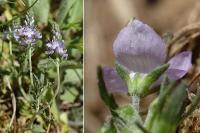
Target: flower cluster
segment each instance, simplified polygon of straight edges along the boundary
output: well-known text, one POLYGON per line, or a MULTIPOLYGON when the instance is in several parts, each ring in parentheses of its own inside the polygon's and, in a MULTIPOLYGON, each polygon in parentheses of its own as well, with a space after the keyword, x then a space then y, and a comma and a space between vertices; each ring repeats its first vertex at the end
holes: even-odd
MULTIPOLYGON (((37 41, 42 38, 42 36, 40 32, 36 29, 34 20, 33 16, 29 13, 27 13, 24 21, 23 24, 19 24, 15 22, 12 27, 13 28, 9 28, 9 30, 4 32, 3 36, 1 37, 5 40, 9 40, 12 39, 19 43, 20 45, 27 46, 36 44, 37 41)), ((68 55, 67 52, 68 51, 64 49, 64 40, 63 40, 60 32, 58 27, 55 23, 53 24, 52 25, 52 38, 46 45, 47 49, 46 54, 51 55, 61 56, 62 58, 67 59, 68 55)))
POLYGON ((62 40, 62 37, 60 32, 57 27, 53 26, 52 29, 53 36, 51 41, 50 41, 46 44, 47 48, 46 54, 47 53, 48 55, 52 55, 55 54, 60 56, 65 59, 67 59, 68 55, 67 52, 68 51, 64 49, 64 40, 62 40))
POLYGON ((34 20, 33 16, 32 16, 29 14, 27 14, 23 25, 22 26, 20 25, 14 25, 12 29, 12 31, 13 39, 19 43, 20 44, 24 46, 33 45, 35 44, 37 40, 41 39, 42 37, 41 33, 37 30, 34 24, 34 20))
POLYGON ((59 55, 66 59, 68 57, 68 53, 67 55, 66 50, 64 50, 64 41, 62 40, 52 40, 46 44, 47 48, 46 54, 47 53, 49 55, 55 54, 54 53, 59 55))
MULTIPOLYGON (((144 76, 156 68, 160 66, 165 63, 166 57, 166 47, 164 42, 160 36, 149 26, 136 19, 134 19, 125 27, 121 30, 113 44, 113 49, 117 62, 126 68, 130 75, 130 76, 139 73, 144 76)), ((170 66, 166 72, 167 76, 172 80, 177 80, 183 77, 188 71, 192 66, 191 62, 192 54, 189 50, 176 55, 171 59, 167 62, 170 66)), ((104 74, 104 80, 108 89, 112 92, 118 91, 119 92, 127 92, 127 87, 114 69, 105 66, 103 70, 104 74)))

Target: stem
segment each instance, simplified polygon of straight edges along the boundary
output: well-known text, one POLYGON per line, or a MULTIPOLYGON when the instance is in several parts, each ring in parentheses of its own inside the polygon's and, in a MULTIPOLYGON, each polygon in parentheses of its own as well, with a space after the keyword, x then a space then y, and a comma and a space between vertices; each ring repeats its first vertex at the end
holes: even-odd
POLYGON ((134 95, 132 97, 132 104, 135 109, 139 112, 140 104, 140 97, 135 95, 134 95))
POLYGON ((48 127, 46 133, 49 133, 50 132, 51 124, 50 122, 48 125, 48 127))
POLYGON ((39 112, 40 106, 40 99, 38 97, 37 104, 36 112, 39 112))
POLYGON ((9 129, 10 129, 14 121, 16 113, 16 98, 14 93, 12 91, 11 95, 12 99, 13 111, 12 117, 9 125, 9 129))
POLYGON ((57 87, 54 98, 55 100, 57 95, 58 95, 60 88, 60 69, 59 60, 58 58, 56 62, 57 74, 57 87))
POLYGON ((9 41, 9 50, 11 57, 12 55, 12 43, 13 42, 9 41))
POLYGON ((6 78, 7 82, 7 85, 11 92, 12 103, 13 107, 13 112, 11 120, 9 124, 9 129, 10 129, 14 121, 16 114, 16 98, 11 86, 10 82, 8 78, 6 78))
POLYGON ((4 55, 3 54, 4 45, 4 41, 2 39, 1 51, 0 56, 4 55))
POLYGON ((21 93, 26 100, 29 101, 29 97, 28 96, 24 90, 22 86, 22 77, 20 76, 19 75, 18 80, 19 88, 21 93))
MULTIPOLYGON (((58 95, 60 88, 60 68, 59 59, 56 60, 57 75, 57 88, 55 94, 53 98, 50 102, 50 104, 55 100, 57 95, 58 95)), ((38 115, 39 114, 47 108, 49 107, 47 106, 46 106, 42 109, 37 111, 31 119, 30 124, 31 122, 31 127, 32 129, 33 122, 35 119, 36 115, 38 115)))
POLYGON ((32 66, 32 59, 31 61, 32 53, 32 47, 30 47, 29 50, 29 66, 30 74, 31 86, 33 86, 33 79, 32 66))

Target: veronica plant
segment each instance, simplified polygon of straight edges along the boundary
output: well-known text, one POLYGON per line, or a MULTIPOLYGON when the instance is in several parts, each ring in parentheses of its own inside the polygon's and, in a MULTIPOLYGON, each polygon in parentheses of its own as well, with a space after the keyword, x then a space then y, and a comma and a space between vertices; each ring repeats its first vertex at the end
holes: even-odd
MULTIPOLYGON (((9 30, 10 31, 5 33, 6 39, 12 39, 18 43, 18 44, 23 46, 27 48, 28 48, 29 61, 29 65, 30 75, 31 84, 33 87, 33 80, 32 65, 32 61, 31 59, 33 51, 33 47, 36 43, 36 42, 42 38, 42 36, 40 32, 36 29, 35 23, 33 15, 29 12, 27 12, 25 16, 25 18, 22 23, 18 24, 19 23, 14 22, 12 28, 9 30)), ((10 53, 12 50, 12 48, 10 48, 10 53)))
POLYGON ((1 33, 0 46, 0 89, 0 120, 5 122, 0 122, 0 132, 32 132, 36 133, 43 132, 60 132, 62 133, 74 131, 81 132, 83 127, 82 124, 82 62, 82 12, 77 11, 82 5, 82 0, 78 0, 74 1, 70 4, 62 4, 69 0, 63 0, 58 4, 48 0, 24 0, 22 1, 14 1, 11 3, 0 4, 2 8, 1 13, 4 19, 0 20, 1 33), (64 47, 66 43, 70 54, 68 59, 68 54, 64 47), (58 16, 62 16, 62 24, 57 21, 58 16), (58 95, 61 88, 63 92, 58 95), (66 103, 73 106, 67 107, 66 103), (3 30, 8 29, 7 32, 3 30))
POLYGON ((54 56, 56 57, 56 61, 53 62, 56 64, 57 72, 57 89, 54 96, 55 99, 58 93, 59 93, 60 87, 60 59, 67 59, 68 56, 67 51, 68 50, 64 50, 64 40, 62 40, 62 36, 60 32, 59 27, 55 22, 51 22, 52 37, 51 41, 49 41, 46 45, 47 49, 46 53, 48 53, 46 54, 50 56, 54 56))
POLYGON ((100 131, 101 132, 113 132, 117 131, 131 133, 134 131, 134 133, 154 133, 167 132, 173 133, 182 119, 186 106, 185 102, 186 98, 186 89, 187 87, 185 83, 180 83, 180 85, 176 86, 171 82, 182 78, 192 66, 191 59, 193 54, 189 51, 185 51, 176 55, 168 61, 166 59, 166 45, 162 39, 152 28, 138 20, 134 18, 126 27, 121 30, 113 44, 113 49, 116 60, 116 70, 107 66, 98 69, 99 85, 101 97, 110 109, 113 117, 108 121, 100 131), (163 78, 165 74, 169 79, 168 84, 164 84, 161 88, 160 96, 151 104, 147 119, 143 124, 139 114, 139 102, 140 98, 146 96, 152 91, 154 87, 159 86, 163 78), (132 106, 119 107, 116 103, 112 95, 112 92, 118 92, 127 93, 132 96, 132 106), (177 91, 173 92, 171 88, 176 88, 177 91), (161 128, 156 128, 159 122, 161 128), (177 103, 173 102, 177 97, 177 103), (171 99, 164 103, 167 98, 171 99), (161 124, 161 119, 163 123, 161 124))
POLYGON ((46 44, 47 48, 46 54, 47 53, 49 55, 53 55, 53 54, 58 57, 63 57, 61 58, 67 59, 68 55, 67 52, 68 51, 64 49, 64 40, 62 38, 59 28, 57 24, 52 22, 51 26, 52 25, 51 31, 52 29, 52 40, 50 41, 46 44))
POLYGON ((13 37, 13 39, 21 45, 25 46, 29 47, 28 46, 36 44, 37 41, 42 38, 42 37, 41 33, 37 30, 35 26, 35 22, 33 16, 34 15, 30 15, 32 14, 28 12, 25 16, 25 19, 23 23, 21 24, 23 25, 13 25, 12 31, 13 37))

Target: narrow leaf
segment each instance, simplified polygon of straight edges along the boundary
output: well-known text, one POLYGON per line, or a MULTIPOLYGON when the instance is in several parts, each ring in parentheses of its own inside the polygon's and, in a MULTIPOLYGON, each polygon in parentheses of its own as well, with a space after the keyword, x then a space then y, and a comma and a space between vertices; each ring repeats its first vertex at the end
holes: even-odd
POLYGON ((111 111, 111 112, 119 107, 118 106, 116 103, 112 94, 109 94, 106 88, 103 78, 102 68, 100 67, 98 67, 97 70, 98 79, 98 83, 100 94, 100 95, 102 99, 109 108, 111 111))

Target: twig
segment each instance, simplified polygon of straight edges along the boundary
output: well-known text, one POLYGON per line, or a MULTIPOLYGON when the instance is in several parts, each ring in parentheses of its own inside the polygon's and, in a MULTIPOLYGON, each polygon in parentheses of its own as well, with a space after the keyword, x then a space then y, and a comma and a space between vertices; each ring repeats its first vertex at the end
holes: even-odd
POLYGON ((60 133, 60 131, 59 127, 55 125, 56 127, 56 133, 60 133))
POLYGON ((10 82, 8 78, 6 78, 7 82, 7 85, 8 87, 11 91, 11 95, 13 108, 13 112, 11 120, 9 125, 9 129, 10 129, 14 121, 16 113, 16 98, 13 92, 12 88, 10 84, 10 82))
POLYGON ((168 48, 170 48, 172 44, 173 44, 181 38, 186 34, 190 32, 195 32, 200 31, 200 23, 195 23, 197 24, 192 24, 185 27, 180 30, 170 42, 168 45, 168 48))
POLYGON ((79 102, 75 103, 70 103, 64 104, 66 103, 61 104, 60 109, 63 110, 70 110, 72 108, 77 108, 83 105, 79 102))
MULTIPOLYGON (((48 125, 48 127, 46 133, 49 133, 51 126, 51 120, 48 125)), ((49 118, 51 119, 52 118, 51 115, 51 107, 49 106, 48 110, 49 108, 49 118)))
POLYGON ((51 125, 51 123, 49 123, 48 126, 46 133, 49 133, 51 125))
POLYGON ((197 75, 193 77, 189 83, 189 87, 190 86, 200 77, 200 73, 197 74, 197 75))
POLYGON ((11 100, 10 98, 2 100, 0 98, 0 104, 5 103, 11 100))

